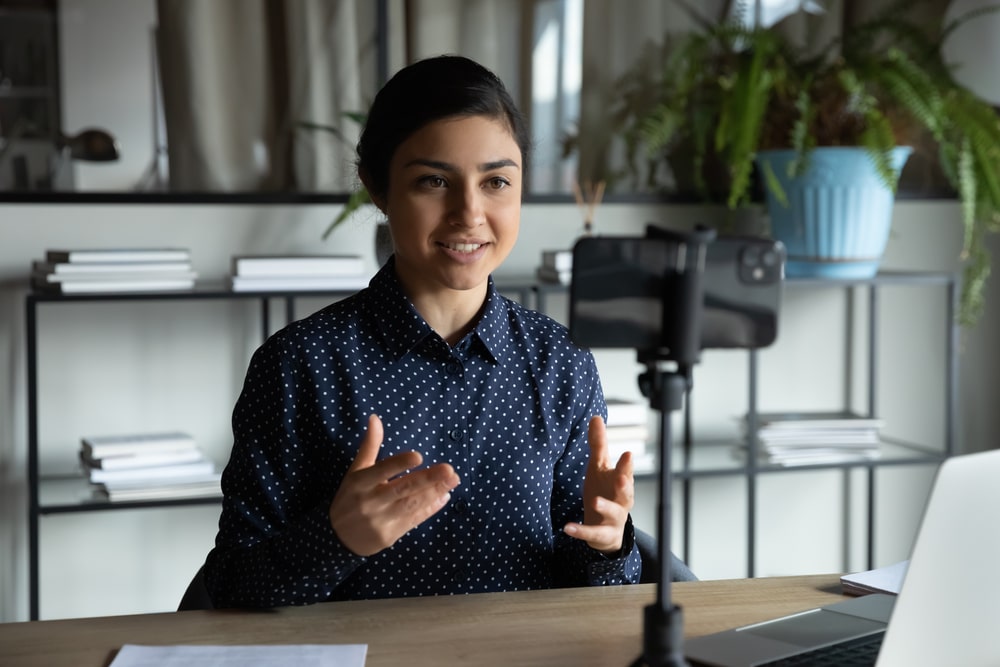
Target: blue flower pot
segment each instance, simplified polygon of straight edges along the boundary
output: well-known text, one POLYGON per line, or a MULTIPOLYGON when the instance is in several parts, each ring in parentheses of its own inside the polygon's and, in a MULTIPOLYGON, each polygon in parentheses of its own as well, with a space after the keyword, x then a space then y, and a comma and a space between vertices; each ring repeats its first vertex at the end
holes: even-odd
MULTIPOLYGON (((869 155, 860 147, 818 147, 810 154, 808 171, 800 177, 790 178, 787 170, 797 154, 794 150, 760 151, 757 156, 758 165, 769 165, 788 197, 788 205, 783 205, 768 188, 767 201, 773 238, 783 242, 787 250, 786 277, 849 279, 870 278, 876 274, 889 237, 895 193, 880 180, 869 155)), ((897 176, 913 150, 908 147, 896 147, 891 154, 891 164, 897 176)))

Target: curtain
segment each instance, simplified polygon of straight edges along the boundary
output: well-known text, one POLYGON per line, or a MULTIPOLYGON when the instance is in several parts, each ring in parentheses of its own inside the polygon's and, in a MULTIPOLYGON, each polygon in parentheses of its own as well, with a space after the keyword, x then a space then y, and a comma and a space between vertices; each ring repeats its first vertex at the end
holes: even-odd
POLYGON ((295 2, 263 0, 158 0, 157 43, 166 125, 171 191, 308 191, 345 192, 354 188, 353 150, 360 127, 344 113, 365 111, 362 90, 374 87, 374 39, 374 14, 373 3, 356 0, 299 0, 295 2))

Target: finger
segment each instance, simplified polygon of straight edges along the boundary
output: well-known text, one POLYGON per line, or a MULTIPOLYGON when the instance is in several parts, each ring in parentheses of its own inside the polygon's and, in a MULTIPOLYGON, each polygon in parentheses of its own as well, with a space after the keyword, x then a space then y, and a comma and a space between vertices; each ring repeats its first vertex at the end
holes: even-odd
POLYGON ((624 526, 604 525, 588 526, 576 523, 568 523, 564 528, 564 532, 571 537, 588 543, 591 548, 610 554, 622 550, 624 526))
POLYGON ((600 416, 595 416, 591 418, 588 427, 588 440, 590 452, 590 463, 602 467, 606 465, 607 455, 606 425, 600 416))
POLYGON ((441 493, 431 490, 431 492, 409 497, 400 502, 405 509, 398 514, 395 522, 397 526, 398 534, 397 538, 417 527, 443 509, 451 499, 450 491, 441 493))
POLYGON ((431 499, 436 498, 453 490, 460 482, 460 478, 449 463, 439 463, 394 479, 380 489, 379 494, 388 502, 401 502, 416 508, 431 499))
POLYGON ((408 451, 392 455, 364 469, 355 471, 355 476, 373 484, 388 482, 421 465, 423 461, 422 455, 415 451, 408 451))
POLYGON ((615 467, 616 472, 627 480, 631 480, 633 477, 634 463, 632 453, 631 451, 625 451, 619 459, 615 467))
POLYGON ((349 472, 371 467, 375 464, 383 439, 383 426, 378 416, 372 413, 368 419, 367 428, 359 446, 358 452, 349 469, 349 472))

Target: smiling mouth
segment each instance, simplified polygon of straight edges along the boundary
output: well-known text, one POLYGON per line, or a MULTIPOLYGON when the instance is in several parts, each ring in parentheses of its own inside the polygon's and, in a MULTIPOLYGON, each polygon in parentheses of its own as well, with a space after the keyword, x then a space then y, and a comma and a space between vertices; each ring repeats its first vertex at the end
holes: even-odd
POLYGON ((486 244, 476 243, 443 243, 442 245, 446 248, 453 251, 463 253, 470 253, 474 252, 486 244))

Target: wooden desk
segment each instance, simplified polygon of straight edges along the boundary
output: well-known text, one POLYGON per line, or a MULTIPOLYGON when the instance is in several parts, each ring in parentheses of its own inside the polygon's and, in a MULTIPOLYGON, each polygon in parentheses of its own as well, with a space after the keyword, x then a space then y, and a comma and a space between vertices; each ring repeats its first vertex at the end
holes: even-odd
MULTIPOLYGON (((655 585, 639 585, 440 597, 330 603, 262 611, 200 611, 0 624, 0 663, 14 667, 106 667, 122 644, 261 644, 364 643, 369 645, 366 667, 431 666, 487 667, 497 665, 560 667, 577 666, 627 667, 641 652, 643 608, 655 599, 655 585)), ((690 637, 801 610, 841 598, 838 576, 834 575, 679 583, 672 586, 673 600, 683 608, 686 635, 690 637)))

